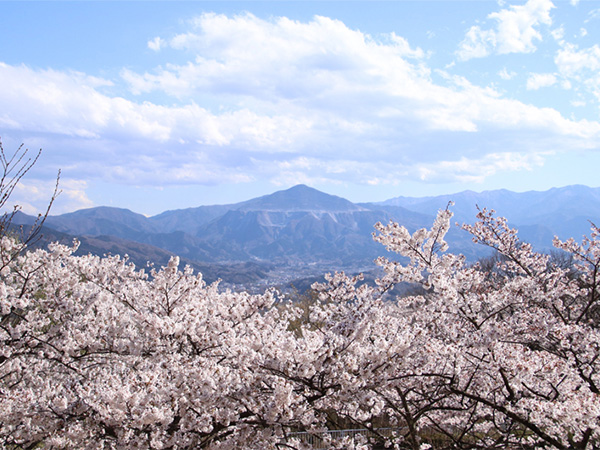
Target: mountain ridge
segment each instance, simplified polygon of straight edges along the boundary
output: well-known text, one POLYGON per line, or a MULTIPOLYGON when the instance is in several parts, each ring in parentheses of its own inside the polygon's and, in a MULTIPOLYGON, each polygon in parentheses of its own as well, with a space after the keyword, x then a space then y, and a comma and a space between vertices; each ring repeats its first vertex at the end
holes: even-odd
MULTIPOLYGON (((582 234, 589 233, 589 220, 600 223, 600 189, 577 185, 543 191, 520 193, 504 190, 476 192, 468 191, 440 196, 418 197, 395 197, 383 202, 353 203, 344 198, 327 194, 305 185, 297 186, 235 204, 201 206, 164 212, 149 218, 127 209, 101 206, 48 217, 44 226, 74 236, 86 236, 96 247, 91 251, 97 253, 110 246, 111 252, 116 253, 119 248, 136 250, 136 260, 141 261, 145 252, 164 261, 165 255, 154 249, 160 249, 199 264, 236 265, 247 263, 274 264, 281 270, 301 272, 308 267, 321 271, 346 270, 370 266, 375 258, 386 253, 385 248, 371 240, 375 222, 395 221, 411 230, 431 226, 438 210, 446 207, 451 199, 455 204, 450 208, 455 214, 453 222, 474 222, 478 206, 495 209, 521 231, 520 236, 542 251, 550 250, 552 236, 580 238, 582 234), (113 237, 109 245, 106 236, 113 237), (126 242, 142 244, 150 247, 135 245, 126 242)), ((488 249, 474 245, 466 232, 454 226, 448 235, 450 251, 464 254, 471 261, 490 253, 488 249)), ((34 219, 19 213, 17 220, 25 223, 34 219)))

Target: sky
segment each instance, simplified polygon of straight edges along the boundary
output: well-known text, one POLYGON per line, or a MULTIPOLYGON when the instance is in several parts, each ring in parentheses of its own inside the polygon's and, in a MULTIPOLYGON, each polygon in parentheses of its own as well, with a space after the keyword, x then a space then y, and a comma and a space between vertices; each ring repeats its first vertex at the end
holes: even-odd
POLYGON ((519 192, 578 184, 600 187, 600 0, 459 1, 338 1, 182 1, 0 2, 0 137, 5 153, 11 154, 22 144, 33 153, 42 148, 41 157, 10 198, 29 214, 45 210, 60 170, 60 194, 51 211, 56 214, 97 206, 123 207, 145 215, 203 205, 236 203, 302 183, 355 202, 381 201, 398 196, 430 196, 472 190, 508 189, 519 192))

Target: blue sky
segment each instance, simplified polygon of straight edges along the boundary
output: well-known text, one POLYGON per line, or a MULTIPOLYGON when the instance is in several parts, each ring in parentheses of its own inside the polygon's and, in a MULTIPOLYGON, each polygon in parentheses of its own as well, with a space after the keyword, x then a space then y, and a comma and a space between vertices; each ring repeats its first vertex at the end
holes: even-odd
POLYGON ((53 210, 54 214, 100 205, 123 207, 149 216, 170 209, 237 202, 302 183, 356 201, 379 201, 401 195, 420 196, 504 188, 516 191, 541 190, 572 184, 599 186, 600 148, 600 1, 411 1, 115 2, 0 2, 0 137, 8 153, 23 143, 32 150, 44 149, 40 161, 14 193, 13 200, 30 213, 41 210, 48 201, 58 169, 62 170, 60 195, 53 210))

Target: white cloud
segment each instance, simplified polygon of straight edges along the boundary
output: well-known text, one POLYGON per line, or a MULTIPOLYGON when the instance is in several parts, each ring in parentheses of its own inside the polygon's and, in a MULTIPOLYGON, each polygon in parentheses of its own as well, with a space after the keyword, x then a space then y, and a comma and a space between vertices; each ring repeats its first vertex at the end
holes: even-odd
MULTIPOLYGON (((54 194, 56 184, 56 180, 47 180, 28 178, 22 180, 16 187, 11 197, 12 203, 19 206, 24 213, 34 215, 45 212, 54 194)), ((93 207, 93 203, 86 194, 87 182, 83 180, 71 179, 62 178, 59 183, 59 193, 54 202, 51 209, 51 214, 59 214, 79 209, 93 207)))
POLYGON ((564 44, 562 48, 555 54, 555 62, 559 72, 569 84, 576 83, 577 88, 588 92, 600 102, 600 46, 596 45, 583 49, 579 49, 575 44, 564 44))
POLYGON ((564 26, 563 27, 562 25, 557 28, 552 30, 551 33, 552 37, 558 42, 560 43, 563 41, 565 33, 564 26))
POLYGON ((491 153, 480 158, 468 158, 462 157, 456 160, 449 160, 441 161, 430 164, 423 164, 416 168, 419 178, 423 181, 436 180, 436 181, 468 183, 481 183, 488 177, 502 171, 531 171, 534 167, 543 165, 544 158, 550 154, 526 154, 510 152, 505 152, 501 153, 491 153))
POLYGON ((3 107, 0 113, 0 126, 42 131, 82 137, 96 137, 97 127, 90 127, 90 124, 101 124, 108 119, 105 97, 98 93, 98 88, 111 85, 111 82, 88 76, 78 72, 62 72, 51 70, 36 71, 24 66, 11 66, 0 62, 0 85, 12 88, 0 90, 0 103, 3 107))
POLYGON ((600 71, 600 46, 596 45, 589 48, 580 50, 575 44, 565 44, 557 53, 555 57, 555 62, 560 72, 564 75, 568 77, 578 78, 582 76, 586 73, 600 71))
MULTIPOLYGON (((281 18, 263 20, 251 15, 233 16, 206 14, 197 18, 192 29, 171 37, 153 39, 156 48, 166 45, 192 55, 186 64, 165 64, 143 73, 123 69, 120 81, 131 89, 131 99, 109 94, 111 82, 82 74, 0 64, 0 85, 11 86, 11 90, 0 90, 0 126, 10 131, 39 136, 41 146, 50 154, 52 167, 62 167, 69 177, 141 185, 216 184, 226 182, 302 180, 306 179, 389 183, 427 173, 428 179, 487 176, 493 170, 514 170, 515 153, 530 161, 558 148, 585 149, 600 136, 599 123, 568 120, 556 110, 532 106, 507 98, 492 88, 481 88, 464 78, 436 72, 446 79, 437 84, 427 63, 427 53, 410 45, 406 38, 393 34, 376 38, 348 27, 339 21, 317 16, 307 23, 281 18), (48 149, 49 136, 57 145, 48 149)), ((73 201, 85 203, 84 188, 73 190, 73 201)), ((505 69, 499 76, 515 76, 505 69)))
POLYGON ((409 42, 404 38, 395 34, 396 33, 390 33, 390 40, 394 45, 397 55, 417 59, 421 59, 425 57, 425 54, 422 49, 418 48, 414 49, 411 48, 409 42))
POLYGON ((489 14, 488 18, 497 21, 495 29, 485 30, 478 26, 474 26, 470 28, 456 53, 460 60, 484 57, 494 53, 500 54, 517 53, 530 53, 536 51, 535 41, 542 41, 542 36, 538 28, 541 24, 552 25, 550 11, 554 6, 551 0, 529 0, 523 5, 513 5, 508 8, 489 14))
POLYGON ((548 0, 529 0, 525 5, 515 6, 511 6, 510 9, 490 14, 489 17, 498 20, 497 32, 498 46, 498 53, 529 53, 535 51, 536 48, 532 41, 542 39, 540 32, 535 28, 541 24, 551 25, 552 21, 550 15, 550 10, 555 7, 552 2, 548 0))
POLYGON ((465 38, 461 43, 459 49, 456 53, 459 59, 463 61, 475 58, 481 58, 490 55, 492 51, 497 45, 497 36, 495 30, 483 30, 478 26, 472 26, 467 32, 465 38))
POLYGON ((307 125, 307 121, 275 115, 263 116, 243 108, 236 111, 214 114, 194 103, 167 107, 149 102, 137 103, 121 97, 111 97, 102 94, 94 88, 99 84, 94 80, 77 73, 67 73, 45 70, 37 71, 24 66, 15 67, 0 63, 0 85, 10 85, 12 89, 0 91, 0 103, 3 107, 0 116, 0 124, 8 127, 92 139, 108 136, 118 139, 143 139, 153 142, 168 142, 176 137, 209 145, 224 145, 235 144, 238 140, 262 146, 272 146, 284 144, 290 141, 298 130, 302 131, 307 125))
POLYGON ((546 73, 530 73, 528 77, 526 86, 528 90, 537 90, 544 87, 548 87, 552 86, 557 83, 557 79, 554 74, 546 73))
POLYGON ((509 80, 514 78, 517 74, 516 72, 512 71, 509 72, 506 68, 504 68, 497 74, 504 80, 509 80))
POLYGON ((165 46, 165 42, 159 37, 155 37, 154 39, 150 40, 147 44, 148 48, 154 51, 158 51, 163 47, 165 46))
POLYGON ((588 18, 583 22, 586 23, 587 23, 591 21, 592 20, 599 19, 600 17, 600 8, 598 9, 591 10, 588 14, 588 18))
POLYGON ((424 58, 423 50, 411 48, 405 39, 394 34, 390 34, 386 43, 375 42, 370 36, 348 28, 339 21, 317 16, 307 24, 282 18, 271 21, 264 21, 249 14, 232 17, 206 13, 194 21, 194 31, 176 35, 167 41, 172 48, 197 52, 196 59, 184 65, 169 65, 150 73, 136 74, 130 71, 124 71, 123 76, 136 94, 159 90, 183 98, 195 92, 215 92, 219 95, 242 95, 290 99, 303 98, 321 89, 328 89, 337 83, 341 83, 340 90, 348 85, 348 75, 358 74, 366 81, 378 82, 381 76, 388 76, 383 71, 395 70, 402 75, 418 71, 420 67, 410 65, 403 58, 424 58))

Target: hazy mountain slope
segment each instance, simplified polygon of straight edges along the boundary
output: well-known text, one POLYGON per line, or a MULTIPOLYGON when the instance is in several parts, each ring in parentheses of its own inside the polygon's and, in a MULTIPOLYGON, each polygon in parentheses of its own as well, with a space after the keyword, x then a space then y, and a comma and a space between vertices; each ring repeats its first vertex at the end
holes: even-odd
POLYGON ((196 234, 197 229, 202 226, 221 216, 236 206, 234 205, 213 205, 211 206, 202 206, 191 208, 176 210, 169 210, 149 218, 149 222, 153 224, 157 229, 164 233, 176 231, 185 231, 191 234, 196 234))
POLYGON ((194 234, 198 234, 197 230, 203 226, 233 210, 256 211, 266 210, 271 211, 304 211, 317 209, 331 211, 349 211, 360 210, 360 207, 342 198, 325 194, 315 189, 302 185, 298 185, 289 189, 235 204, 202 206, 178 210, 167 211, 149 218, 150 223, 154 224, 160 232, 183 231, 194 234))
POLYGON ((248 211, 326 211, 330 212, 353 211, 361 211, 363 208, 343 198, 336 196, 327 194, 305 185, 296 185, 294 187, 250 200, 242 203, 238 203, 234 209, 248 211))
POLYGON ((432 218, 397 207, 373 208, 369 205, 356 205, 340 197, 329 195, 302 184, 289 189, 238 204, 217 219, 201 227, 195 235, 213 249, 213 255, 218 254, 218 259, 258 259, 289 263, 329 262, 343 265, 370 262, 384 250, 381 246, 373 241, 371 236, 376 222, 388 222, 393 218, 414 229, 417 224, 431 222, 432 218))
POLYGON ((74 212, 56 216, 52 215, 47 218, 45 224, 50 227, 57 230, 77 235, 110 235, 133 240, 141 233, 153 233, 159 231, 145 216, 138 214, 126 209, 102 206, 98 207, 80 210, 74 212))
POLYGON ((391 220, 400 223, 412 232, 419 228, 430 226, 435 218, 437 211, 434 213, 423 213, 414 211, 404 207, 379 203, 360 203, 359 206, 372 211, 380 211, 388 215, 391 220))
POLYGON ((295 211, 251 211, 238 210, 227 212, 225 215, 202 228, 198 234, 198 238, 210 245, 219 244, 220 259, 229 257, 240 258, 246 257, 284 262, 303 261, 307 262, 324 261, 362 261, 374 258, 382 247, 372 241, 371 236, 374 224, 378 221, 386 221, 390 218, 384 213, 375 211, 335 212, 295 211))
MULTIPOLYGON (((570 186, 542 192, 517 193, 505 190, 477 192, 468 191, 444 196, 419 198, 399 197, 384 202, 355 204, 343 198, 327 194, 303 185, 298 186, 236 204, 205 206, 165 212, 149 218, 125 209, 106 207, 93 208, 47 218, 46 226, 71 235, 77 235, 92 253, 127 253, 144 265, 148 259, 161 264, 173 253, 197 264, 205 264, 203 271, 212 274, 212 266, 237 267, 243 272, 243 263, 250 262, 276 264, 280 271, 299 271, 314 265, 329 271, 368 266, 376 256, 385 254, 385 248, 371 240, 375 222, 387 223, 392 220, 406 226, 411 232, 419 228, 431 226, 438 210, 447 206, 450 200, 456 203, 451 208, 455 215, 453 222, 474 222, 478 206, 495 209, 519 229, 521 238, 530 242, 540 250, 550 250, 553 235, 580 238, 581 234, 589 232, 589 219, 600 224, 600 189, 581 186, 570 186)), ((472 244, 469 234, 454 226, 447 237, 451 251, 465 254, 470 261, 489 253, 489 249, 472 244)), ((31 223, 35 218, 19 213, 16 217, 22 223, 31 223)))
MULTIPOLYGON (((272 264, 249 262, 234 264, 224 264, 204 263, 158 247, 112 236, 101 235, 101 236, 78 236, 79 246, 74 255, 84 255, 91 254, 100 256, 107 255, 113 255, 128 256, 128 260, 136 265, 137 269, 145 269, 150 262, 156 268, 166 265, 172 256, 180 256, 180 266, 190 265, 198 273, 202 273, 204 279, 208 284, 221 279, 225 285, 240 285, 255 284, 265 280, 269 277, 269 273, 273 268, 272 264)), ((72 235, 44 226, 41 231, 40 237, 31 248, 45 248, 49 242, 58 242, 70 246, 76 238, 72 235)), ((19 223, 14 223, 18 227, 19 223)))
MULTIPOLYGON (((570 237, 578 239, 585 233, 589 233, 589 221, 600 222, 600 188, 590 188, 585 186, 576 185, 559 188, 554 188, 547 191, 533 191, 518 193, 505 190, 486 191, 479 193, 468 191, 443 196, 418 198, 404 197, 395 197, 380 204, 401 206, 412 211, 428 214, 434 214, 441 208, 445 208, 450 200, 456 203, 451 208, 455 215, 454 219, 460 223, 473 223, 477 212, 477 206, 496 210, 497 214, 505 217, 525 234, 525 226, 537 226, 540 233, 552 235, 556 234, 563 239, 570 237)), ((538 234, 527 232, 529 236, 537 240, 538 234)))

